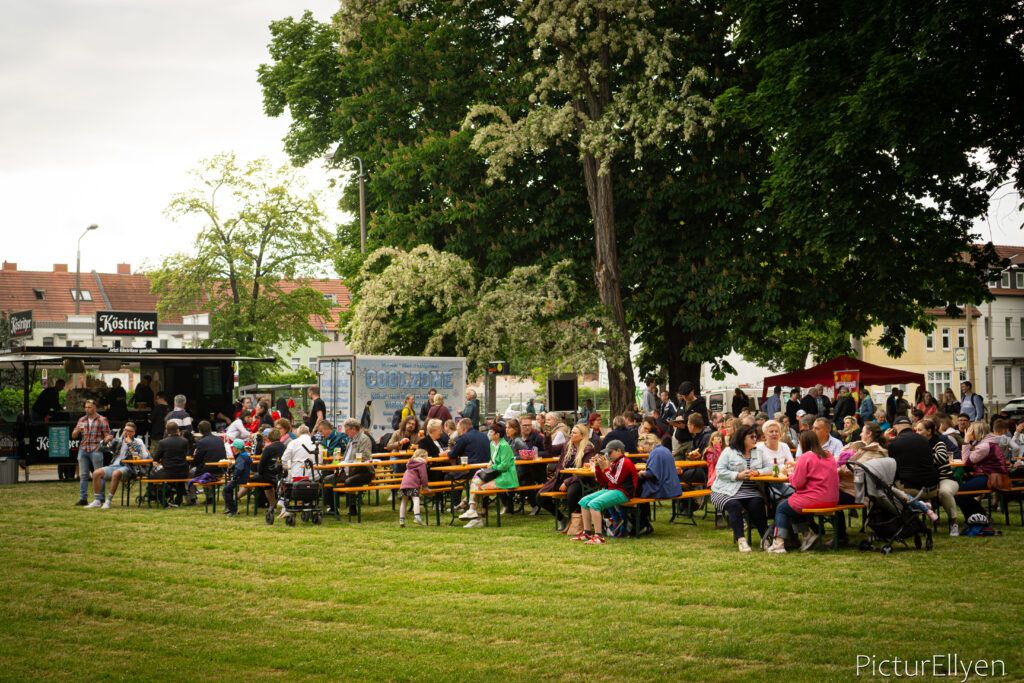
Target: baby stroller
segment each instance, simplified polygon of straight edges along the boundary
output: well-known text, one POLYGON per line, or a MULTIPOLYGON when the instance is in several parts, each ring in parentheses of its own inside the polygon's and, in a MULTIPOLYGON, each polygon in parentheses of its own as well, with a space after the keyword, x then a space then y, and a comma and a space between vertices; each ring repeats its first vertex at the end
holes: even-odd
POLYGON ((933 547, 932 531, 924 519, 925 512, 911 508, 911 503, 916 502, 917 496, 906 501, 892 488, 895 477, 895 462, 888 458, 881 458, 864 463, 850 462, 846 464, 854 471, 858 502, 867 498, 867 511, 866 524, 871 530, 869 537, 858 545, 861 551, 879 550, 886 555, 892 552, 894 543, 900 542, 907 546, 907 540, 913 538, 915 548, 920 549, 923 543, 925 550, 930 551, 933 547), (882 547, 876 547, 874 543, 880 543, 882 547))
MULTIPOLYGON (((308 476, 297 477, 290 481, 283 479, 278 483, 278 500, 287 514, 284 519, 287 526, 295 526, 297 513, 303 522, 311 522, 315 525, 321 524, 323 520, 322 498, 323 492, 322 474, 315 470, 313 460, 307 458, 303 469, 304 473, 309 472, 308 476)), ((274 525, 274 510, 268 509, 265 515, 265 520, 268 525, 274 525)))

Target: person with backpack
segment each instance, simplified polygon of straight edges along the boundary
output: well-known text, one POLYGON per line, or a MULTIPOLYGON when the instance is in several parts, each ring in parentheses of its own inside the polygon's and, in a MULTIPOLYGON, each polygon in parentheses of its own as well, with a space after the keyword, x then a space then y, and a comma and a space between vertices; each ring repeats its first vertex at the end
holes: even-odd
POLYGON ((983 399, 973 392, 973 384, 969 381, 962 381, 961 386, 962 397, 961 404, 961 413, 966 415, 971 422, 982 421, 985 415, 985 408, 983 399))

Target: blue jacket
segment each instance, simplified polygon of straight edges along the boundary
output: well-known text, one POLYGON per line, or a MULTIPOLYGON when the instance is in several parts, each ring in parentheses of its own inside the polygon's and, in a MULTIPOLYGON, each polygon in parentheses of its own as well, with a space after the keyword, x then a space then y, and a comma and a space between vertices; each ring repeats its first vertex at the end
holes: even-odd
POLYGON ((651 451, 647 461, 647 469, 640 475, 642 480, 640 497, 661 499, 672 498, 681 495, 682 491, 679 476, 670 450, 663 446, 657 446, 651 451))
POLYGON ((861 401, 858 411, 862 421, 866 423, 874 419, 875 406, 871 397, 865 393, 861 401))
POLYGON ((490 462, 490 442, 486 434, 476 429, 471 429, 456 439, 455 444, 449 452, 449 457, 457 461, 459 457, 467 457, 470 464, 484 464, 490 462))
POLYGON ((232 480, 239 484, 244 484, 248 482, 251 470, 252 462, 251 458, 246 451, 243 451, 236 456, 232 480))

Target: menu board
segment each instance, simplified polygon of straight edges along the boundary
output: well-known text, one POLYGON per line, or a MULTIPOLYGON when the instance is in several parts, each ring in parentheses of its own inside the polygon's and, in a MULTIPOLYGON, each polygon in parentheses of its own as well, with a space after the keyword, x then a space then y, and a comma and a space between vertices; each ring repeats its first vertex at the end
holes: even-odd
POLYGON ((48 454, 50 458, 61 458, 66 459, 70 457, 70 426, 50 426, 48 429, 48 454))

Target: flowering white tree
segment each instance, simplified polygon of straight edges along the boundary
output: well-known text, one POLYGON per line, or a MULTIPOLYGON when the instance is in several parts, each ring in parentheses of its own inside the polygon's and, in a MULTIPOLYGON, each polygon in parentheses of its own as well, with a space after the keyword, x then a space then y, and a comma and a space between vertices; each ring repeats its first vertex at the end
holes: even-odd
POLYGON ((529 31, 537 67, 532 74, 534 85, 528 113, 514 121, 503 109, 484 103, 471 108, 464 125, 475 128, 474 145, 489 161, 489 178, 498 181, 516 158, 539 152, 555 141, 572 143, 579 151, 594 231, 595 256, 594 271, 599 298, 610 318, 608 326, 620 340, 606 349, 613 412, 620 412, 632 404, 634 392, 633 369, 628 353, 629 334, 622 299, 615 224, 614 161, 628 149, 639 159, 645 148, 677 135, 688 139, 710 122, 711 104, 692 88, 703 76, 702 70, 682 64, 675 48, 680 38, 650 0, 525 0, 518 5, 515 18, 529 31))

